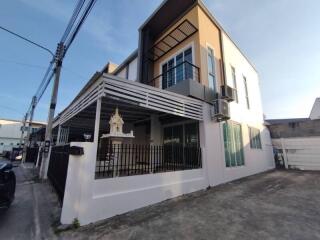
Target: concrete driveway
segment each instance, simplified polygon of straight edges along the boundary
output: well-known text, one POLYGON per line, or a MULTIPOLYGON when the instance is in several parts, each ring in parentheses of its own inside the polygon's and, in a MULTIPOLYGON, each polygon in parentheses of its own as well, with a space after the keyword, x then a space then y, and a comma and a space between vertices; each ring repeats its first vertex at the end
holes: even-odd
POLYGON ((123 215, 115 217, 109 220, 75 230, 61 233, 59 237, 65 239, 148 239, 228 239, 320 239, 320 173, 289 171, 272 171, 227 184, 208 190, 185 196, 123 215))

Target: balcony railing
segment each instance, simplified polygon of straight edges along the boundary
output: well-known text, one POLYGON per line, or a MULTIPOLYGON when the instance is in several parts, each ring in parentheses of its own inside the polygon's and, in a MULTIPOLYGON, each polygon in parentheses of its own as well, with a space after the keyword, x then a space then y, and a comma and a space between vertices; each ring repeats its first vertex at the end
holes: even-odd
POLYGON ((170 145, 157 146, 145 145, 119 145, 109 144, 99 150, 96 166, 96 178, 107 178, 131 176, 165 172, 189 170, 192 169, 198 169, 202 167, 201 156, 201 148, 194 146, 170 145))
POLYGON ((182 81, 190 79, 195 81, 200 82, 200 68, 187 61, 184 61, 169 69, 165 72, 151 80, 148 84, 154 87, 160 87, 164 89, 171 87, 177 84, 182 81))

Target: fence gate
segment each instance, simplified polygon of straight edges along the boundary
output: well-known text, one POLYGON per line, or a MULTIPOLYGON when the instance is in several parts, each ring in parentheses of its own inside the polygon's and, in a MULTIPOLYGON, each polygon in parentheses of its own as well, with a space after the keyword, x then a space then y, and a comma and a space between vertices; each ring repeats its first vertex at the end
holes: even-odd
POLYGON ((56 191, 61 202, 62 204, 64 195, 66 180, 68 167, 69 159, 69 150, 70 146, 68 145, 64 145, 62 146, 56 146, 52 147, 51 151, 49 167, 48 168, 48 177, 56 191))

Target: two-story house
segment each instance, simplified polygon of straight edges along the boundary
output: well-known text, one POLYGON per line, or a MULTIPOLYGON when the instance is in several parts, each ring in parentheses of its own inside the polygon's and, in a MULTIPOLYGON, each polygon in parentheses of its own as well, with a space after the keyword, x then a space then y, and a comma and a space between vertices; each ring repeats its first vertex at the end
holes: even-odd
POLYGON ((271 140, 263 118, 258 75, 255 69, 200 0, 176 0, 163 2, 139 29, 139 39, 138 48, 120 66, 110 63, 100 72, 96 73, 68 107, 54 121, 56 146, 51 148, 51 159, 48 167, 48 177, 55 180, 55 166, 59 161, 55 152, 61 152, 68 143, 72 147, 81 147, 82 151, 72 151, 66 171, 65 189, 60 195, 63 200, 63 207, 61 219, 62 223, 69 223, 77 217, 82 225, 177 196, 220 184, 274 168, 271 140), (123 122, 123 132, 128 133, 132 130, 134 136, 114 138, 110 137, 109 121, 117 109, 123 122))

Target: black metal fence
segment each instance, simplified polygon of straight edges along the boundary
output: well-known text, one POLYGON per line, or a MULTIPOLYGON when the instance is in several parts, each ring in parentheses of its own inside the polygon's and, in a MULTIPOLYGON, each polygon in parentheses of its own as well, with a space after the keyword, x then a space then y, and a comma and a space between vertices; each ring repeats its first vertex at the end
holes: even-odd
POLYGON ((50 163, 48 169, 48 177, 56 191, 58 195, 61 202, 63 202, 67 173, 69 160, 69 150, 70 146, 68 145, 64 145, 62 146, 55 146, 51 148, 50 163))
POLYGON ((36 163, 38 155, 39 147, 28 147, 27 149, 26 156, 26 160, 24 161, 29 162, 36 163))
POLYGON ((187 61, 184 61, 169 69, 165 71, 160 75, 149 81, 149 85, 153 86, 154 87, 158 87, 162 86, 162 90, 170 87, 182 81, 189 79, 191 79, 195 81, 200 82, 200 72, 199 67, 198 67, 187 61))
POLYGON ((174 171, 179 171, 193 169, 197 169, 202 167, 201 154, 201 148, 193 146, 183 146, 179 145, 173 146, 162 146, 140 145, 118 145, 110 144, 99 148, 98 157, 96 165, 96 178, 108 178, 147 174, 174 171))

